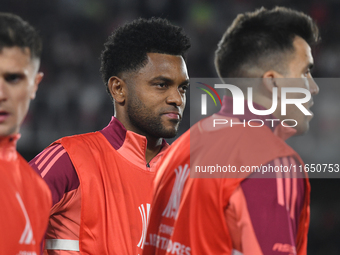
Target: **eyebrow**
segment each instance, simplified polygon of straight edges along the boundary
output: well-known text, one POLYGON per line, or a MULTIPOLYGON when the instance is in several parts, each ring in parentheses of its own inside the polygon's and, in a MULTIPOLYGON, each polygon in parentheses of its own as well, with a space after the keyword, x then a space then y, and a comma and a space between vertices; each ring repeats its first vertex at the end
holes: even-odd
MULTIPOLYGON (((157 80, 161 80, 167 83, 173 83, 173 79, 168 78, 163 76, 157 76, 150 80, 150 82, 153 82, 157 80)), ((181 85, 189 85, 189 79, 187 79, 180 84, 181 85)))
POLYGON ((21 78, 23 78, 27 75, 25 73, 20 71, 17 72, 13 71, 15 72, 9 71, 11 72, 5 72, 3 75, 4 77, 17 76, 21 78))
POLYGON ((183 81, 180 85, 188 85, 189 87, 190 83, 188 78, 187 80, 183 81))
POLYGON ((4 73, 4 74, 13 75, 25 75, 25 73, 21 71, 7 71, 5 72, 4 73))

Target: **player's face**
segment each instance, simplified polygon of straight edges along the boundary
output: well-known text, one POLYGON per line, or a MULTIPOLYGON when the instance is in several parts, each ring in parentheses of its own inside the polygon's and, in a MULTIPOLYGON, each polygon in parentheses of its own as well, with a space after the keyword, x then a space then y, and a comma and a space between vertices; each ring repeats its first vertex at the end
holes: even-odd
POLYGON ((176 135, 182 117, 186 102, 186 93, 189 83, 186 65, 182 57, 165 54, 153 53, 148 53, 148 63, 127 81, 128 94, 126 102, 127 106, 127 111, 129 122, 126 128, 145 136, 157 138, 170 138, 176 135))
POLYGON ((39 61, 37 60, 31 59, 30 50, 27 48, 24 50, 18 47, 5 47, 0 52, 0 137, 11 135, 19 132, 19 128, 25 117, 29 107, 29 103, 31 99, 34 99, 38 84, 41 81, 43 74, 37 72, 39 65, 39 61))
MULTIPOLYGON (((282 83, 283 87, 297 87, 307 89, 310 91, 312 96, 318 94, 319 88, 312 78, 310 71, 313 65, 313 59, 310 46, 307 43, 307 42, 300 37, 296 37, 293 43, 295 50, 293 57, 290 61, 288 65, 288 71, 284 78, 289 78, 287 79, 282 79, 282 83), (300 78, 298 79, 289 79, 291 78, 300 78)), ((295 128, 297 130, 297 134, 302 134, 309 130, 309 122, 313 116, 313 113, 310 110, 310 108, 313 104, 313 98, 309 102, 302 104, 312 115, 306 115, 299 110, 295 105, 291 104, 287 104, 286 112, 287 110, 286 116, 281 116, 281 119, 292 119, 296 120, 298 124, 295 128)), ((301 93, 288 93, 286 97, 290 99, 299 98, 304 98, 305 95, 301 93)), ((289 124, 294 125, 294 122, 286 122, 289 124)))

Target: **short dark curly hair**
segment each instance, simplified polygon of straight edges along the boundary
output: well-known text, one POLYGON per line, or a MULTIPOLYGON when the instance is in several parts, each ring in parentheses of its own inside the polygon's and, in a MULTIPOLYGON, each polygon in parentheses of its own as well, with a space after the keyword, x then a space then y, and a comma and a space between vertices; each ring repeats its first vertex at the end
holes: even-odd
POLYGON ((181 55, 185 60, 185 55, 190 46, 190 40, 182 28, 172 25, 167 19, 155 18, 147 19, 139 18, 139 19, 121 26, 110 35, 106 43, 104 44, 105 48, 101 55, 101 66, 100 71, 108 92, 112 99, 112 97, 108 88, 108 80, 113 76, 119 76, 122 72, 137 71, 147 63, 147 53, 159 53, 173 55, 181 55))
POLYGON ((269 68, 284 69, 287 61, 283 57, 287 56, 286 52, 294 52, 293 40, 296 36, 300 36, 311 46, 317 43, 320 40, 318 28, 316 24, 311 17, 301 12, 283 7, 276 7, 270 10, 262 8, 250 13, 239 14, 225 33, 222 38, 215 53, 215 66, 219 76, 222 78, 235 77, 248 77, 247 69, 255 66, 265 70, 269 68), (279 56, 276 54, 284 54, 279 56))
POLYGON ((5 47, 13 47, 17 46, 23 49, 28 47, 30 50, 31 58, 40 58, 42 50, 42 40, 35 28, 34 28, 27 22, 18 16, 10 13, 0 13, 0 51, 5 47))

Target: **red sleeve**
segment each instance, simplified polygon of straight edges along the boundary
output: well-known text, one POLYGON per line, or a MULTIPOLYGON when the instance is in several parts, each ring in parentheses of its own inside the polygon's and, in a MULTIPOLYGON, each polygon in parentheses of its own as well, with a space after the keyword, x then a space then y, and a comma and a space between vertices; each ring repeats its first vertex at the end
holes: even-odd
POLYGON ((74 167, 68 155, 62 145, 56 143, 55 145, 48 147, 39 154, 33 159, 29 163, 36 172, 41 175, 48 185, 50 189, 52 194, 53 206, 61 200, 65 193, 73 190, 78 188, 79 184, 79 179, 76 172, 74 167))
POLYGON ((299 168, 295 160, 290 157, 286 157, 277 159, 264 165, 274 170, 273 172, 265 174, 259 173, 254 173, 242 182, 239 188, 235 191, 230 200, 231 204, 227 210, 226 215, 226 219, 232 236, 236 236, 233 241, 234 247, 245 255, 256 254, 278 254, 282 255, 295 254, 296 246, 296 240, 300 215, 303 207, 305 193, 304 180, 298 172, 299 168), (289 170, 283 166, 291 167, 289 170), (254 249, 259 251, 254 254, 254 249), (274 167, 279 170, 277 173, 274 167))

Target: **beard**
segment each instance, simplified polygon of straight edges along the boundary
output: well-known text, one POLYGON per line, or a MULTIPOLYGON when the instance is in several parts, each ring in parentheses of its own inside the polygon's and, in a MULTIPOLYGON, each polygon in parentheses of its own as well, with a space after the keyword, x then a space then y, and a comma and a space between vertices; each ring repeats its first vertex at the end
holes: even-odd
POLYGON ((127 112, 130 122, 134 126, 139 130, 141 135, 150 136, 157 138, 171 138, 175 137, 177 133, 180 120, 169 120, 172 124, 168 128, 163 124, 161 119, 162 115, 161 113, 157 114, 153 114, 153 109, 147 107, 136 95, 132 95, 132 100, 130 100, 127 105, 127 112))

